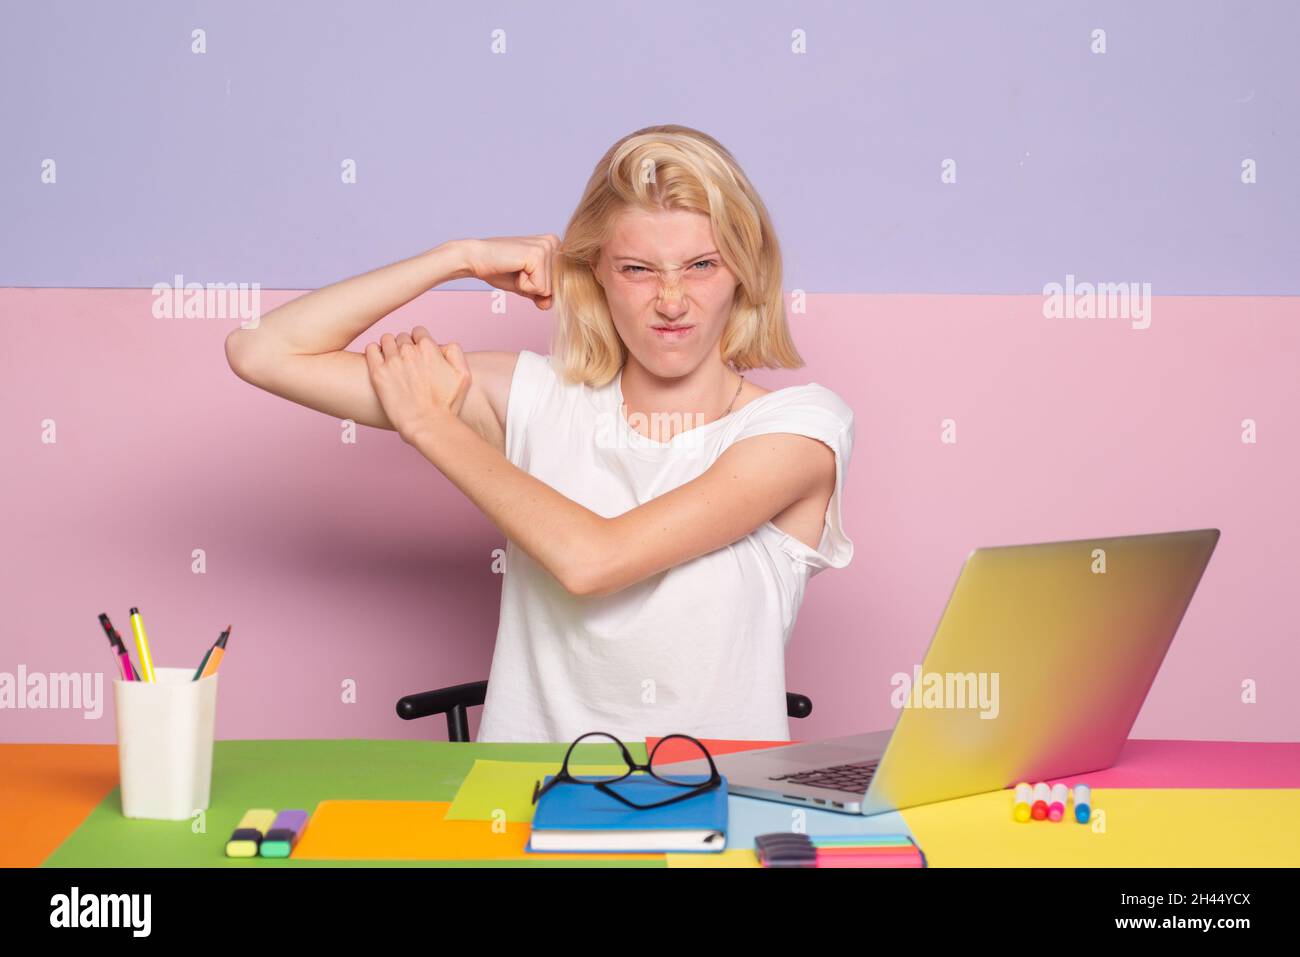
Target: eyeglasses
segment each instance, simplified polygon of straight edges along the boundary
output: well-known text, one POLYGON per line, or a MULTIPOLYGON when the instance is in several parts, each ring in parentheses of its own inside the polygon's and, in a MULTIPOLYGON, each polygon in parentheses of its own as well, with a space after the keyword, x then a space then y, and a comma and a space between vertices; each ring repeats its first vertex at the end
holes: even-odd
MULTIPOLYGON (((648 809, 683 801, 720 785, 722 779, 709 752, 701 742, 685 734, 668 735, 657 742, 645 765, 637 764, 622 741, 606 732, 590 732, 579 737, 568 747, 560 772, 544 784, 536 781, 532 800, 535 805, 543 794, 560 783, 592 785, 602 792, 635 809, 648 809), (584 773, 580 779, 569 772, 569 763, 580 743, 586 738, 604 738, 617 744, 628 770, 620 774, 584 773), (690 791, 651 803, 636 802, 618 793, 610 786, 630 777, 634 772, 646 772, 660 782, 690 791), (675 757, 672 761, 707 759, 711 774, 705 782, 698 780, 700 774, 678 771, 671 766, 662 746, 675 739, 687 742, 688 755, 675 757)), ((591 757, 590 752, 593 742, 585 746, 574 763, 575 767, 607 763, 591 757)))

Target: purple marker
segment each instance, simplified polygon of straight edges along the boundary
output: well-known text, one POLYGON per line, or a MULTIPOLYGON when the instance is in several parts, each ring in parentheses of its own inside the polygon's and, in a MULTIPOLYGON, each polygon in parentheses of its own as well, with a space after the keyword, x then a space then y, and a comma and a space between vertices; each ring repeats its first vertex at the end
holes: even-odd
POLYGON ((271 827, 266 833, 260 845, 259 855, 266 858, 288 858, 297 842, 308 820, 308 813, 304 810, 285 810, 278 813, 271 827))

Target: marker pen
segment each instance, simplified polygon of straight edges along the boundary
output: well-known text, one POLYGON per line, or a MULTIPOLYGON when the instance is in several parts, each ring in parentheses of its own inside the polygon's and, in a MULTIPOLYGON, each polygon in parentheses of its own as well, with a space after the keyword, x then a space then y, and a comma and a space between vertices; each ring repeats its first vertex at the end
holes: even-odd
POLYGON ((155 678, 152 660, 146 634, 138 608, 132 607, 130 611, 130 618, 139 656, 141 661, 141 668, 142 680, 154 684, 155 678))
POLYGON ((304 810, 285 810, 279 812, 269 830, 267 830, 259 847, 260 856, 268 858, 286 858, 290 855, 308 821, 308 812, 304 810))
POLYGON ((1086 784, 1080 783, 1075 785, 1073 794, 1075 819, 1079 823, 1085 824, 1089 823, 1091 814, 1091 804, 1090 787, 1086 784))
POLYGON ((1028 822, 1031 818, 1032 786, 1026 782, 1022 782, 1016 785, 1013 812, 1014 820, 1021 823, 1028 822))
POLYGON ((232 834, 226 845, 226 854, 230 857, 258 857, 259 848, 267 830, 271 827, 275 819, 275 811, 268 809, 250 809, 245 814, 232 834))
POLYGON ((203 666, 199 678, 204 678, 216 673, 225 652, 226 645, 232 626, 226 628, 212 648, 203 666))
POLYGON ((216 643, 207 650, 200 664, 196 670, 192 680, 197 681, 204 677, 206 667, 215 649, 220 645, 224 650, 225 642, 228 638, 232 626, 228 626, 226 630, 219 637, 216 643))
POLYGON ((1048 812, 1049 819, 1054 822, 1058 822, 1062 820, 1065 814, 1065 808, 1069 795, 1069 791, 1065 783, 1056 783, 1051 790, 1051 801, 1048 812))
POLYGON ((1045 820, 1048 816, 1048 807, 1051 797, 1050 787, 1044 782, 1035 783, 1032 794, 1033 800, 1031 813, 1034 820, 1045 820))
POLYGON ((131 664, 129 656, 120 636, 113 627, 108 617, 104 612, 99 615, 99 620, 117 657, 121 676, 124 681, 130 681, 135 680, 134 670, 131 664))

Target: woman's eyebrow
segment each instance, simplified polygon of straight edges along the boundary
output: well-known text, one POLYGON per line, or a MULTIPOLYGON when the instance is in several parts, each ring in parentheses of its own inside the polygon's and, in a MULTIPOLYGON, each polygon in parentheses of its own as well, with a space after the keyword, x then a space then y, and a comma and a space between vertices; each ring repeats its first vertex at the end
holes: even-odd
MULTIPOLYGON (((653 262, 635 257, 619 255, 612 258, 616 261, 628 261, 640 263, 647 265, 654 265, 653 262)), ((703 258, 710 257, 715 257, 719 255, 715 249, 708 252, 702 253, 688 259, 684 262, 692 263, 703 258)))

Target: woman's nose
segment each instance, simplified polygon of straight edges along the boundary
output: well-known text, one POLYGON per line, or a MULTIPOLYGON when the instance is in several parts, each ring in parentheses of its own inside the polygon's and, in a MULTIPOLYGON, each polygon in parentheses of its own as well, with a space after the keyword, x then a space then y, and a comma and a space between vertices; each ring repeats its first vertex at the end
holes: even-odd
POLYGON ((686 302, 679 289, 674 288, 670 290, 661 290, 658 303, 658 311, 665 316, 673 318, 680 315, 686 311, 686 302))
POLYGON ((667 277, 661 277, 659 293, 660 304, 667 305, 675 303, 679 305, 683 302, 683 294, 679 278, 674 274, 667 277))

